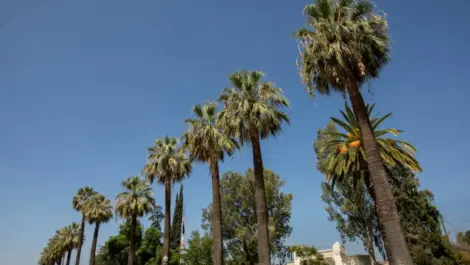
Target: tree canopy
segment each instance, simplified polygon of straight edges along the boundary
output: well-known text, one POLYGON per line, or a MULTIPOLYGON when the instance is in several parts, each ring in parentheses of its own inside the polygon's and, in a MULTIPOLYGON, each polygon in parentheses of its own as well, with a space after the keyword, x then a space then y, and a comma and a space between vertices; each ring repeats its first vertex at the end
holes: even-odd
MULTIPOLYGON (((222 231, 226 247, 227 260, 234 259, 242 264, 248 263, 254 265, 257 261, 256 236, 257 225, 255 208, 254 177, 253 170, 249 169, 243 174, 232 172, 228 172, 223 175, 221 179, 222 203, 222 212, 223 218, 222 231)), ((285 244, 285 240, 290 234, 292 230, 290 223, 292 194, 283 192, 282 189, 284 183, 277 174, 267 168, 264 173, 266 186, 266 194, 270 219, 269 225, 270 241, 270 246, 272 255, 281 256, 286 254, 287 248, 285 244)), ((212 215, 212 208, 210 204, 207 208, 203 209, 203 229, 210 234, 211 229, 212 215)))

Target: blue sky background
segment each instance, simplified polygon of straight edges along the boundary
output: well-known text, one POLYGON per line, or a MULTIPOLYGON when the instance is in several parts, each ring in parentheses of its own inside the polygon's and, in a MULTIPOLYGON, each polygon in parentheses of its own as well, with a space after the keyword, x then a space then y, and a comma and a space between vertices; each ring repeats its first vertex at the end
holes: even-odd
MULTIPOLYGON (((337 115, 344 102, 340 95, 319 96, 314 104, 305 92, 296 71, 297 46, 291 34, 306 22, 300 11, 311 1, 251 0, 227 1, 206 0, 70 1, 46 0, 5 0, 0 2, 0 211, 0 260, 7 265, 36 265, 39 253, 55 230, 81 218, 71 207, 71 199, 78 188, 89 185, 112 199, 118 193, 123 179, 139 172, 145 162, 146 150, 156 138, 171 135, 179 136, 186 128, 183 120, 189 116, 193 105, 215 99, 227 84, 229 73, 243 68, 260 69, 266 73, 266 80, 274 81, 283 88, 292 105, 288 112, 293 122, 279 138, 262 143, 265 166, 274 170, 286 181, 285 191, 293 193, 292 225, 294 230, 288 242, 312 244, 320 248, 329 247, 340 238, 332 223, 328 222, 320 196, 320 183, 323 178, 315 168, 315 157, 312 146, 318 128, 325 126, 330 116, 337 115)), ((369 84, 373 94, 363 90, 368 102, 376 102, 378 111, 394 113, 386 125, 406 130, 402 137, 416 145, 424 171, 421 175, 422 187, 431 189, 451 231, 470 229, 468 156, 470 59, 469 47, 470 29, 465 18, 470 2, 462 0, 444 2, 435 0, 383 1, 377 3, 379 9, 387 12, 393 40, 392 61, 383 72, 380 79, 369 84)), ((211 184, 206 165, 196 165, 192 175, 185 183, 186 232, 199 228, 202 208, 211 202, 211 184)), ((234 170, 243 171, 251 165, 250 149, 246 147, 221 166, 222 171, 234 170)), ((99 244, 116 232, 119 222, 112 221, 101 230, 99 244)), ((87 264, 93 229, 88 226, 81 264, 87 264)), ((154 184, 157 202, 163 204, 164 190, 154 184)), ((360 252, 362 247, 350 246, 349 251, 360 252)))

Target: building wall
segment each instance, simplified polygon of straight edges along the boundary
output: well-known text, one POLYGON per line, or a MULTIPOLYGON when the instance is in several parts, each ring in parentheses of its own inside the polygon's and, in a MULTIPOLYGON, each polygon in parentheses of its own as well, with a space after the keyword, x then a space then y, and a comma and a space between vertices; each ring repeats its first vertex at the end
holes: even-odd
MULTIPOLYGON (((368 255, 355 255, 349 256, 347 255, 343 245, 337 242, 333 246, 333 248, 329 250, 323 250, 318 252, 326 259, 324 260, 328 261, 334 265, 371 265, 370 260, 368 255)), ((301 258, 297 257, 295 251, 292 255, 292 261, 285 264, 287 265, 301 265, 301 258)))

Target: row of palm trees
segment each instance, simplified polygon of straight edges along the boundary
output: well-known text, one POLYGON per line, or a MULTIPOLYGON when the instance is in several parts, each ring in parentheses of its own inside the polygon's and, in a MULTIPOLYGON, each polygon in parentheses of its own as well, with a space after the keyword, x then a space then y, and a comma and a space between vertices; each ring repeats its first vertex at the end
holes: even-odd
MULTIPOLYGON (((332 91, 347 94, 352 104, 352 111, 359 127, 358 135, 364 150, 363 158, 368 170, 369 189, 375 201, 377 215, 382 226, 382 234, 390 264, 412 264, 411 259, 401 227, 395 201, 388 183, 388 176, 372 126, 360 88, 365 82, 376 77, 389 60, 390 42, 387 23, 384 17, 376 13, 372 4, 368 1, 342 0, 318 0, 313 4, 307 5, 304 10, 309 25, 295 33, 299 42, 300 58, 298 65, 302 80, 311 95, 316 91, 322 94, 328 94, 332 91)), ((270 258, 268 232, 268 217, 264 184, 261 140, 279 133, 283 124, 289 122, 288 116, 279 109, 290 106, 281 90, 272 83, 262 81, 263 74, 258 71, 240 71, 229 76, 233 88, 224 89, 219 99, 224 108, 218 113, 214 103, 194 107, 195 118, 186 121, 190 128, 182 137, 182 145, 178 144, 177 138, 167 136, 162 140, 158 139, 153 147, 149 148, 148 162, 143 169, 143 174, 151 182, 156 180, 165 187, 164 256, 169 257, 169 244, 171 183, 180 181, 191 173, 192 160, 208 163, 212 175, 214 224, 213 229, 214 242, 213 253, 214 265, 222 265, 222 244, 219 175, 218 162, 222 160, 225 154, 231 154, 246 142, 251 144, 256 185, 255 185, 258 228, 258 246, 259 264, 270 265, 270 258)), ((148 208, 140 206, 137 195, 144 192, 140 189, 134 193, 127 193, 127 202, 135 202, 134 206, 118 212, 123 217, 138 216, 146 212, 148 208)), ((143 180, 135 178, 135 185, 142 186, 143 180)), ((83 229, 80 229, 80 244, 83 240, 83 229)), ((129 265, 134 261, 129 257, 129 265)), ((153 204, 149 196, 148 203, 153 204)), ((78 260, 80 248, 77 249, 78 260)), ((84 213, 83 220, 87 218, 84 213)))
POLYGON ((231 155, 245 143, 251 143, 256 183, 256 187, 258 231, 258 252, 260 264, 270 264, 268 229, 268 216, 263 174, 263 167, 261 147, 261 140, 278 133, 281 129, 282 122, 289 122, 287 115, 278 109, 289 106, 287 99, 283 95, 283 91, 272 83, 262 81, 263 72, 258 71, 242 71, 233 73, 230 77, 232 88, 223 90, 219 98, 224 107, 219 113, 217 109, 217 103, 209 102, 203 105, 196 105, 193 109, 194 117, 185 121, 189 126, 189 130, 181 136, 181 145, 176 137, 166 137, 162 139, 157 139, 155 145, 148 149, 149 154, 148 161, 143 170, 144 175, 152 182, 156 180, 165 186, 165 216, 163 250, 163 255, 169 257, 169 238, 171 198, 171 184, 180 181, 191 173, 192 167, 192 161, 207 163, 212 176, 213 210, 213 261, 215 265, 221 265, 223 261, 222 248, 223 243, 222 230, 221 198, 219 180, 219 161, 223 160, 225 155, 231 155))
MULTIPOLYGON (((56 233, 49 241, 47 245, 43 250, 39 259, 39 265, 59 265, 63 264, 70 265, 71 253, 75 248, 76 254, 75 264, 80 265, 81 250, 84 241, 85 223, 95 224, 93 239, 90 252, 90 265, 95 265, 97 243, 100 225, 109 222, 113 216, 113 208, 110 200, 90 187, 85 187, 78 190, 77 194, 73 198, 72 204, 74 209, 82 214, 81 225, 74 223, 59 230, 56 233), (64 261, 66 255, 66 263, 64 261)), ((137 218, 153 210, 156 206, 153 192, 148 182, 136 176, 129 178, 122 182, 123 191, 117 195, 115 211, 117 215, 125 219, 131 220, 131 244, 129 252, 129 260, 134 260, 136 243, 135 240, 135 232, 137 225, 137 218)))

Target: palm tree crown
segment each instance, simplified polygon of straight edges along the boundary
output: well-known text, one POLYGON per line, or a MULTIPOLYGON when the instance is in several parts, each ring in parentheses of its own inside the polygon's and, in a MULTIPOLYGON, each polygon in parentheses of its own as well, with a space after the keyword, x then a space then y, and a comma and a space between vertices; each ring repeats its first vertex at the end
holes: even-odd
POLYGON ((312 96, 315 90, 322 94, 329 94, 331 90, 344 92, 351 81, 359 85, 371 78, 377 77, 380 71, 389 60, 390 40, 388 36, 388 27, 385 18, 374 12, 374 5, 367 1, 345 0, 317 0, 315 4, 306 5, 304 12, 307 16, 309 26, 300 30, 295 34, 299 41, 300 59, 299 68, 303 80, 312 96))
MULTIPOLYGON (((359 173, 363 170, 367 170, 367 160, 361 139, 361 135, 357 119, 350 107, 346 104, 345 111, 340 111, 345 121, 337 118, 331 118, 332 122, 345 130, 346 133, 337 132, 327 132, 328 139, 320 149, 320 153, 327 149, 329 151, 325 162, 322 166, 328 181, 332 180, 332 182, 341 181, 346 176, 351 173, 359 173)), ((375 104, 373 105, 366 105, 367 111, 371 124, 372 130, 379 145, 380 154, 385 164, 390 167, 395 167, 397 164, 405 167, 413 171, 422 171, 418 161, 413 156, 416 151, 416 147, 405 141, 384 137, 389 134, 396 136, 403 131, 392 128, 379 129, 379 126, 393 113, 389 113, 381 117, 372 115, 375 104)))
POLYGON ((225 130, 228 135, 238 137, 241 143, 253 137, 253 134, 259 134, 263 140, 271 135, 276 135, 281 129, 281 124, 285 122, 289 123, 289 117, 283 112, 278 110, 279 107, 288 107, 289 104, 281 89, 276 87, 273 83, 267 82, 262 82, 263 73, 259 71, 241 71, 230 76, 230 80, 233 86, 231 89, 224 89, 219 99, 224 104, 224 108, 219 115, 218 124, 225 130))
POLYGON ((224 152, 230 155, 239 147, 236 140, 226 135, 216 123, 217 121, 217 104, 210 102, 202 106, 197 104, 193 109, 195 115, 195 119, 188 119, 184 121, 190 125, 189 131, 183 135, 183 148, 189 151, 191 157, 198 161, 205 162, 210 160, 211 158, 217 160, 212 162, 214 163, 219 160, 224 160, 224 152))
POLYGON ((70 224, 70 225, 63 228, 59 231, 59 236, 60 240, 66 251, 71 251, 78 246, 78 245, 80 241, 80 225, 74 222, 74 223, 70 224))
POLYGON ((190 160, 184 151, 184 150, 178 147, 178 139, 175 137, 170 137, 166 136, 163 140, 157 138, 155 145, 149 148, 148 149, 148 162, 145 166, 143 172, 152 183, 155 177, 159 183, 164 184, 166 178, 172 178, 173 181, 180 181, 185 175, 189 175, 192 170, 192 165, 190 160))
POLYGON ((155 207, 155 202, 154 195, 150 186, 147 181, 140 178, 136 176, 127 179, 122 182, 122 187, 126 190, 117 195, 116 212, 118 215, 124 218, 128 218, 135 215, 140 217, 149 212, 155 207))
POLYGON ((86 218, 90 224, 97 223, 105 223, 109 221, 113 215, 111 201, 101 194, 96 194, 89 199, 85 205, 86 211, 86 218))
POLYGON ((82 214, 86 214, 82 211, 84 210, 84 206, 90 198, 96 194, 96 192, 93 188, 86 186, 86 187, 79 189, 77 193, 73 198, 72 205, 75 210, 78 211, 82 212, 82 214))

